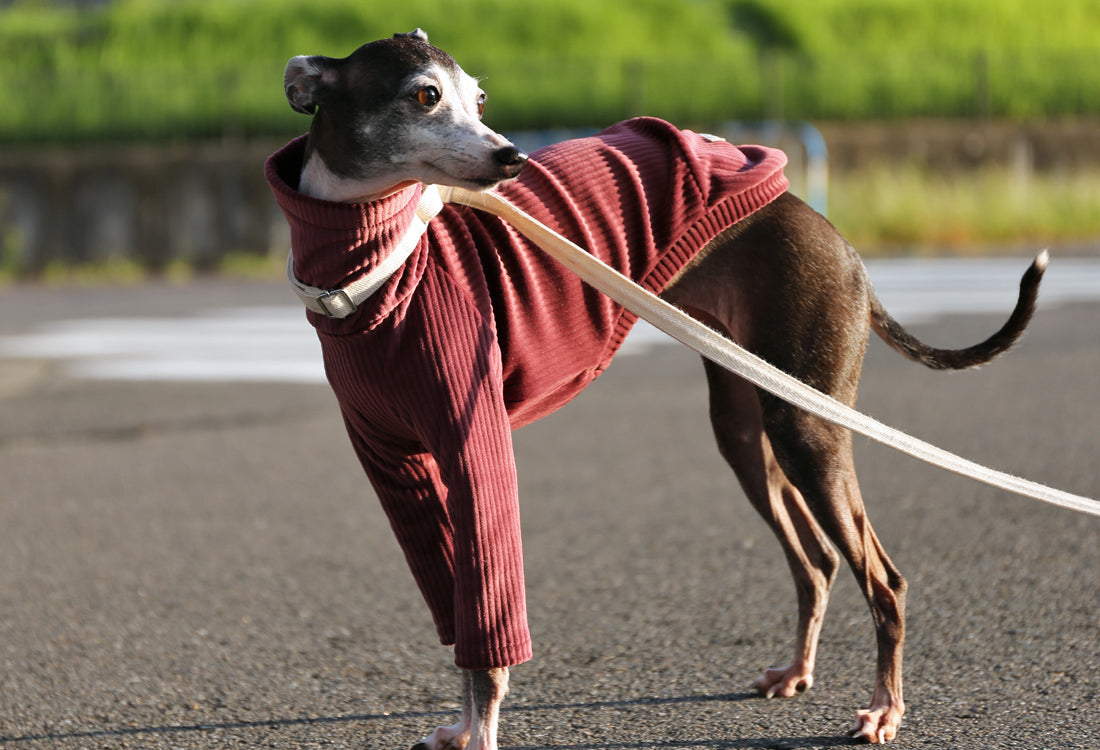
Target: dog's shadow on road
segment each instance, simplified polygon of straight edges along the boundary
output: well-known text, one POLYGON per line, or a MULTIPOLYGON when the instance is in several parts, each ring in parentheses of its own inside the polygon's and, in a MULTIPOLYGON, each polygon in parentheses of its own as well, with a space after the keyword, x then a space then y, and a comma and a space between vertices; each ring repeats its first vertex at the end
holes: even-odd
MULTIPOLYGON (((13 746, 49 741, 82 740, 151 736, 199 734, 263 728, 277 729, 301 726, 317 726, 454 716, 454 711, 413 711, 319 717, 154 726, 0 736, 0 746, 13 746)), ((841 736, 729 738, 716 738, 704 740, 645 740, 629 742, 560 744, 556 745, 501 745, 507 750, 645 750, 649 748, 685 748, 706 747, 721 750, 797 750, 801 748, 836 747, 861 743, 845 735, 841 736)), ((735 702, 760 698, 756 692, 670 697, 645 697, 617 700, 509 706, 501 709, 501 714, 548 712, 572 710, 591 710, 715 702, 735 702)))
MULTIPOLYGON (((586 742, 566 744, 518 745, 501 745, 508 750, 647 750, 651 748, 715 748, 719 750, 798 750, 802 748, 838 747, 863 743, 847 735, 834 736, 780 737, 748 737, 714 738, 702 740, 678 740, 674 739, 630 741, 604 743, 598 742, 586 742)), ((756 691, 725 694, 684 696, 661 698, 652 697, 579 703, 544 704, 511 706, 501 709, 501 714, 525 712, 549 712, 578 709, 591 710, 716 702, 734 702, 762 699, 756 691)))

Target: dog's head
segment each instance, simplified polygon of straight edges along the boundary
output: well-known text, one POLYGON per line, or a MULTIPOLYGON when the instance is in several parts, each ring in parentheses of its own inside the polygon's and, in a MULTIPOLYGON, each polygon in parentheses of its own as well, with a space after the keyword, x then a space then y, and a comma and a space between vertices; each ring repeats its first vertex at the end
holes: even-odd
POLYGON ((292 109, 313 116, 303 180, 317 196, 341 201, 377 197, 414 181, 484 190, 519 174, 528 158, 507 140, 481 122, 486 97, 475 79, 466 74, 448 54, 430 45, 426 34, 419 30, 366 44, 344 59, 299 55, 288 62, 283 82, 292 109))

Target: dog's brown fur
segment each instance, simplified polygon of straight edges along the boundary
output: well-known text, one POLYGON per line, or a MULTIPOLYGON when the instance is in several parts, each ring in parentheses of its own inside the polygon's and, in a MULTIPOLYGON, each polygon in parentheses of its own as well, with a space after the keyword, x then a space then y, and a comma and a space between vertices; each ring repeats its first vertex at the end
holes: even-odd
MULTIPOLYGON (((834 545, 851 567, 870 606, 876 631, 878 659, 871 707, 859 713, 853 733, 877 743, 894 738, 903 712, 902 659, 906 582, 887 556, 867 518, 853 465, 851 433, 812 416, 705 361, 710 393, 711 419, 720 451, 737 475, 749 499, 772 528, 782 545, 796 585, 799 615, 795 654, 789 666, 767 670, 753 685, 763 694, 789 696, 809 688, 822 620, 839 561, 834 545)), ((1032 317, 1045 260, 1037 260, 1024 277, 1017 307, 1002 329, 982 343, 962 350, 938 350, 917 341, 886 313, 871 289, 865 270, 854 251, 824 218, 788 193, 717 237, 662 295, 788 373, 847 404, 853 406, 869 332, 873 328, 892 348, 934 369, 959 369, 981 365, 1011 347, 1032 317)))
MULTIPOLYGON (((787 667, 767 670, 753 685, 763 694, 789 696, 811 687, 817 642, 830 589, 840 562, 834 544, 854 572, 871 609, 877 640, 876 678, 870 708, 859 712, 853 733, 877 743, 894 738, 903 713, 902 660, 906 582, 884 551, 867 518, 853 463, 851 434, 760 390, 709 362, 705 362, 710 394, 710 416, 720 451, 737 475, 746 494, 781 542, 796 585, 799 615, 794 658, 787 667)), ((916 340, 887 314, 875 296, 858 255, 825 219, 789 193, 726 231, 708 246, 662 295, 778 367, 848 405, 854 405, 867 340, 872 329, 901 354, 935 369, 960 369, 981 365, 1009 348, 1019 338, 1033 314, 1045 260, 1036 261, 1024 276, 1016 309, 1001 330, 982 343, 962 350, 937 350, 916 340)))
MULTIPOLYGON (((737 475, 748 498, 772 528, 782 545, 796 585, 799 615, 795 654, 788 667, 768 671, 753 685, 764 694, 790 696, 811 686, 817 642, 831 585, 839 565, 833 542, 854 570, 872 610, 878 644, 878 665, 871 707, 860 732, 874 738, 892 739, 903 711, 901 676, 905 583, 876 538, 865 513, 853 465, 850 433, 805 413, 705 361, 710 393, 710 415, 719 449, 737 475)), ((714 241, 663 295, 780 368, 849 405, 854 403, 871 321, 870 289, 859 258, 824 219, 788 194, 735 226, 714 241)))

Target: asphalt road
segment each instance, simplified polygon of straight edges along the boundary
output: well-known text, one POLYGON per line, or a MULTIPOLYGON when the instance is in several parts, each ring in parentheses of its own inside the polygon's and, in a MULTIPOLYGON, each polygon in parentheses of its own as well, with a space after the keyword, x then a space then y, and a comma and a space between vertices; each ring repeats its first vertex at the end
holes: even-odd
MULTIPOLYGON (((0 748, 403 748, 457 711, 457 680, 384 519, 361 475, 327 389, 317 385, 116 383, 68 379, 53 362, 0 361, 0 748)), ((702 372, 693 355, 671 346, 623 359, 569 407, 515 435, 522 487, 530 611, 537 657, 516 669, 500 732, 502 747, 595 750, 662 748, 810 748, 843 745, 855 710, 869 700, 874 656, 870 618, 849 575, 842 573, 829 610, 814 689, 797 699, 765 701, 746 690, 760 667, 785 661, 792 646, 794 595, 778 547, 744 500, 709 439, 702 372)), ((897 748, 1096 748, 1100 737, 1100 520, 1010 496, 860 441, 857 459, 872 521, 910 583, 905 722, 897 748)), ((1044 310, 1014 354, 978 372, 939 375, 909 364, 878 343, 869 354, 860 406, 880 419, 971 458, 1082 494, 1100 497, 1097 444, 1100 391, 1100 304, 1044 310)), ((182 287, 70 291, 0 291, 0 334, 20 331, 45 318, 149 312, 184 314, 205 303, 286 301, 282 288, 205 282, 182 287)), ((940 346, 973 343, 999 321, 967 316, 915 330, 940 346)))

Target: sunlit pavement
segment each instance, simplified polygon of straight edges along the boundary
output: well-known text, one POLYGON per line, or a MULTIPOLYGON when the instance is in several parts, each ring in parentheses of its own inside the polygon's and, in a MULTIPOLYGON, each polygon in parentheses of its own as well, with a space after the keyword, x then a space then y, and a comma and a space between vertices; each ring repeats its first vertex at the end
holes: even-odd
MULTIPOLYGON (((405 748, 457 711, 457 678, 345 436, 333 398, 316 376, 240 374, 246 364, 287 369, 310 359, 314 335, 283 286, 208 281, 127 289, 10 289, 0 292, 0 329, 5 346, 44 347, 3 356, 0 372, 16 373, 0 400, 0 748, 405 748), (206 375, 153 381, 149 372, 95 372, 93 366, 151 367, 184 350, 206 375), (209 362, 236 362, 219 375, 209 362)), ((760 667, 786 662, 792 645, 795 599, 783 556, 716 453, 707 423, 704 379, 696 357, 678 346, 645 347, 643 340, 572 404, 515 435, 523 508, 528 600, 536 657, 516 669, 500 732, 505 748, 810 748, 842 745, 855 713, 870 698, 874 656, 870 618, 848 571, 842 569, 826 621, 814 688, 799 699, 763 701, 746 690, 760 667)), ((905 720, 898 747, 1006 748, 1091 747, 1100 732, 1100 576, 1100 520, 1006 495, 859 440, 856 447, 863 494, 879 536, 910 583, 905 720)), ((972 459, 1092 497, 1100 495, 1096 464, 1100 305, 1086 268, 1059 282, 1055 258, 1040 314, 1016 351, 979 371, 949 374, 926 371, 878 344, 869 350, 859 406, 882 420, 972 459)), ((993 315, 948 315, 920 296, 911 312, 883 269, 869 263, 887 305, 929 342, 949 346, 973 343, 1001 324, 1026 262, 1012 261, 994 284, 993 315)), ((915 288, 918 273, 899 273, 915 288)))

